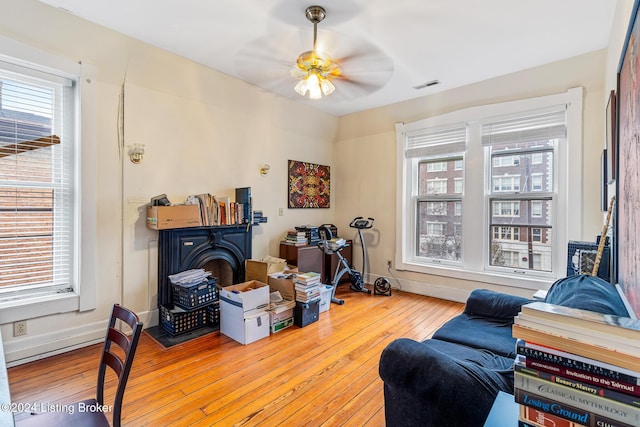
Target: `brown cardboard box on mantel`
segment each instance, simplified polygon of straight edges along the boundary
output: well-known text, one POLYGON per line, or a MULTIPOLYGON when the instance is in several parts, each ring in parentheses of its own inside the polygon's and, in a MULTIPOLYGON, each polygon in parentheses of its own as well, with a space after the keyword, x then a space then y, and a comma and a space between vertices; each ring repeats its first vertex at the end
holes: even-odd
POLYGON ((202 226, 199 206, 194 205, 178 205, 174 206, 147 206, 147 218, 146 222, 148 229, 159 230, 202 226))

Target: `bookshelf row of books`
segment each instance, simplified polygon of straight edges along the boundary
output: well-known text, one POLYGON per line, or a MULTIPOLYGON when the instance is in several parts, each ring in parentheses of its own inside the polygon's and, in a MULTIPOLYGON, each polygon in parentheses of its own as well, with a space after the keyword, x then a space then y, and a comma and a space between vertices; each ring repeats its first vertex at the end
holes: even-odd
POLYGON ((294 282, 295 298, 297 302, 307 303, 321 299, 321 275, 316 272, 308 272, 306 273, 300 273, 295 275, 293 282, 294 282))
MULTIPOLYGON (((250 187, 236 188, 236 200, 232 202, 230 197, 220 197, 207 193, 190 195, 185 203, 199 206, 202 223, 203 226, 231 225, 253 223, 256 212, 252 211, 250 187)), ((266 218, 263 216, 261 211, 257 211, 258 218, 259 222, 266 222, 266 218)))
POLYGON ((519 405, 519 423, 520 427, 568 426, 597 426, 620 427, 640 426, 640 330, 640 320, 608 315, 539 302, 535 302, 523 306, 519 315, 514 319, 513 336, 517 339, 514 369, 514 399, 519 405))

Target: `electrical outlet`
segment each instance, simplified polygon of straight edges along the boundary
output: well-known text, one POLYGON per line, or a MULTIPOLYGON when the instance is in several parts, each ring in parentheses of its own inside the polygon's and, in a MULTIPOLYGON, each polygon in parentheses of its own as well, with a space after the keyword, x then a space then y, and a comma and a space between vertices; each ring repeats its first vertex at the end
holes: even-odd
POLYGON ((387 260, 387 267, 390 269, 392 266, 392 260, 387 260))
POLYGON ((22 321, 14 322, 13 327, 14 325, 14 334, 13 332, 14 337, 23 336, 27 334, 27 325, 25 320, 22 321))

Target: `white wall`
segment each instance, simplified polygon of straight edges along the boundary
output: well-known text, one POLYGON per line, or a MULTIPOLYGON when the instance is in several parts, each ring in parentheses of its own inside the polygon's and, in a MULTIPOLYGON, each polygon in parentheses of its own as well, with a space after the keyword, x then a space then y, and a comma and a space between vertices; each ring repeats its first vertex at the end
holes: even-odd
POLYGON ((33 0, 0 0, 0 34, 49 53, 92 66, 95 70, 94 86, 96 94, 97 206, 96 254, 97 308, 90 312, 61 314, 28 320, 26 337, 13 338, 11 324, 1 325, 7 361, 13 362, 102 338, 111 305, 119 302, 139 313, 147 326, 157 323, 157 232, 145 228, 145 205, 152 196, 166 192, 172 202, 181 202, 190 194, 206 192, 221 196, 233 196, 235 187, 251 186, 254 208, 263 210, 269 222, 254 229, 253 258, 278 255, 278 241, 295 225, 333 222, 335 198, 330 209, 287 210, 287 159, 298 160, 333 166, 333 144, 338 122, 337 118, 264 91, 211 69, 105 29, 33 0), (118 123, 120 93, 124 85, 124 156, 119 155, 118 123), (145 144, 145 155, 142 164, 133 165, 126 154, 129 144, 145 144), (264 163, 272 167, 266 178, 258 173, 264 163), (284 216, 278 216, 278 208, 284 208, 284 216))
MULTIPOLYGON (((394 124, 398 122, 410 122, 470 107, 566 92, 570 87, 584 87, 583 130, 583 156, 574 160, 582 170, 583 181, 582 196, 582 206, 571 207, 583 212, 582 234, 573 238, 593 241, 602 230, 602 214, 600 210, 599 162, 604 143, 604 127, 603 88, 606 51, 601 50, 573 58, 417 99, 342 117, 335 147, 337 178, 341 185, 336 193, 336 223, 344 231, 354 216, 370 216, 376 219, 376 229, 366 234, 371 278, 382 276, 389 278, 393 286, 399 285, 387 272, 386 261, 395 259, 396 225, 396 137, 394 124)), ((504 291, 530 297, 532 293, 515 287, 501 287, 487 283, 459 280, 438 276, 406 272, 394 272, 403 289, 422 294, 464 301, 471 290, 480 287, 504 291)), ((357 267, 362 264, 358 246, 355 251, 357 267)))

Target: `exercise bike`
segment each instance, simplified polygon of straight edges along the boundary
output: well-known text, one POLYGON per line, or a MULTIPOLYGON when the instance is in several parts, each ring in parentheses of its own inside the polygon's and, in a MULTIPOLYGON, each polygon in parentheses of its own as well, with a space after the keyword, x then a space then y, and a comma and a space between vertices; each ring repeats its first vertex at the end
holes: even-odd
POLYGON ((365 288, 363 282, 361 274, 351 266, 342 254, 341 251, 350 245, 343 239, 337 239, 333 237, 333 234, 329 225, 323 225, 318 228, 322 240, 318 243, 318 247, 327 255, 336 255, 338 259, 338 264, 336 267, 334 275, 329 284, 332 288, 331 295, 331 302, 342 305, 345 301, 335 297, 335 292, 338 285, 345 274, 348 274, 351 283, 350 288, 355 291, 370 293, 371 291, 365 288))
MULTIPOLYGON (((370 293, 372 292, 364 287, 363 277, 366 273, 367 261, 365 241, 362 234, 362 230, 372 228, 375 220, 370 217, 366 219, 362 217, 357 217, 351 222, 350 227, 357 229, 362 248, 362 255, 363 261, 362 274, 356 271, 354 273, 358 280, 352 282, 351 289, 357 291, 370 293)), ((374 283, 374 295, 378 295, 391 296, 391 285, 388 279, 379 276, 374 283)))
POLYGON ((358 230, 358 235, 361 243, 362 253, 362 272, 359 272, 352 268, 351 285, 350 287, 353 291, 370 293, 372 291, 364 287, 364 275, 366 274, 367 258, 365 241, 361 230, 370 229, 374 226, 375 219, 370 217, 366 219, 362 217, 356 217, 350 223, 350 227, 358 230))

